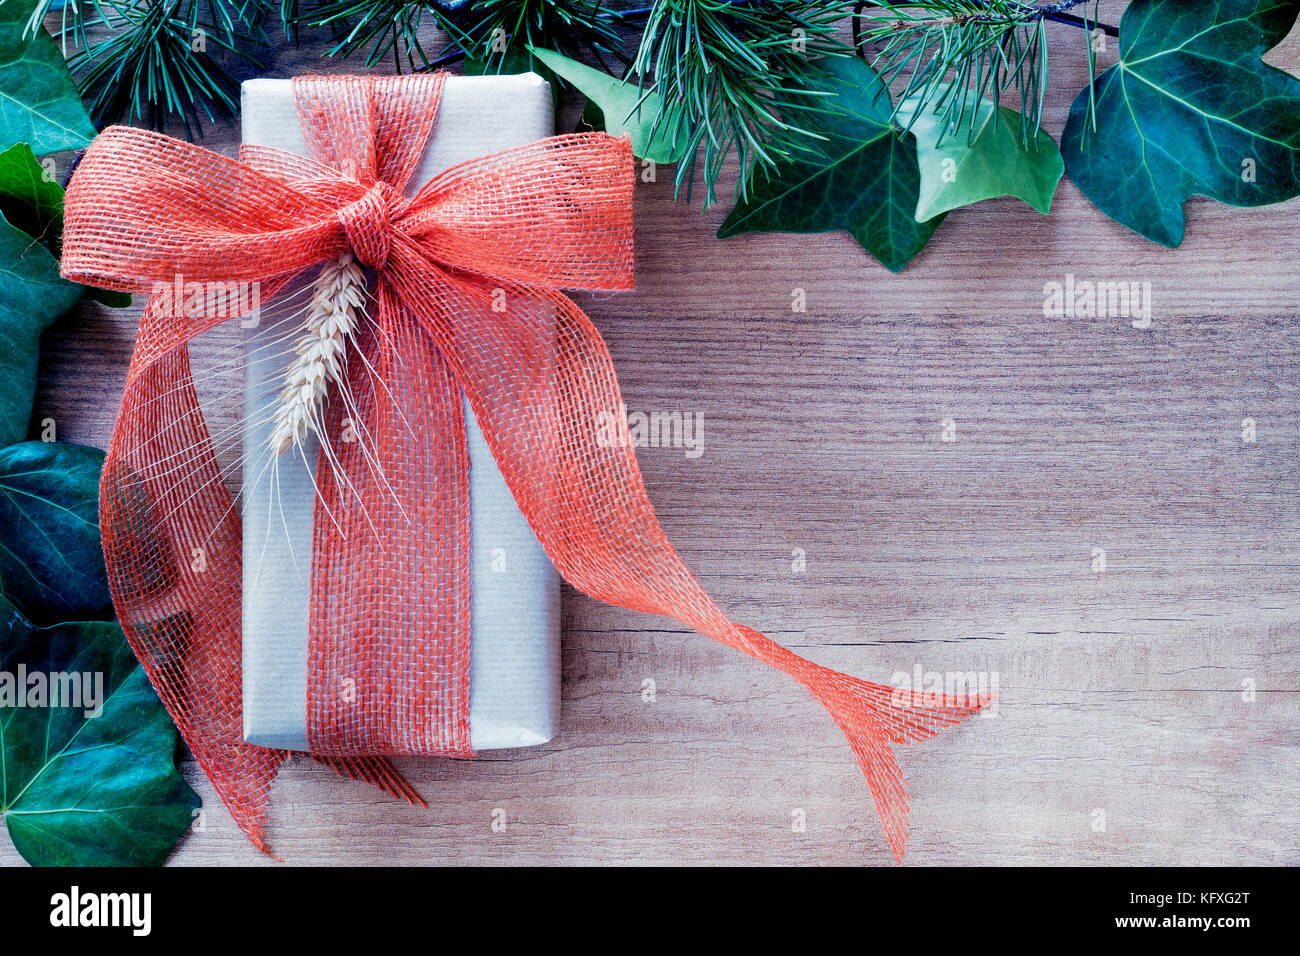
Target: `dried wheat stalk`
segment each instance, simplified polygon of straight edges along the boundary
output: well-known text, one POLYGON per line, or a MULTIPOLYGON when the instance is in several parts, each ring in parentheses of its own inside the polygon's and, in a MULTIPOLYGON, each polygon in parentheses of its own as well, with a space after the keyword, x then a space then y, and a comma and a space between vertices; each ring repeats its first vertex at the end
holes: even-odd
POLYGON ((326 265, 315 281, 312 299, 305 321, 305 331, 296 344, 294 358, 287 370, 269 441, 274 454, 280 455, 296 444, 301 444, 310 429, 320 435, 322 406, 330 386, 341 379, 348 338, 354 333, 364 312, 364 274, 350 253, 342 253, 337 260, 326 265))

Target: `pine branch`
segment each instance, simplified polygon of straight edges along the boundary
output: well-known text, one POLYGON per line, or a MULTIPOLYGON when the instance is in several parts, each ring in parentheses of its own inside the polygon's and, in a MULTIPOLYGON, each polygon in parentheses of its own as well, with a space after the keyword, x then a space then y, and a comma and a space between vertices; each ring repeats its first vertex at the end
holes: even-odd
POLYGON ((851 0, 657 0, 647 13, 647 23, 632 67, 644 85, 652 84, 661 105, 654 122, 656 132, 667 131, 686 146, 686 157, 677 165, 676 186, 691 195, 697 157, 702 154, 706 206, 716 201, 716 184, 726 159, 734 153, 740 168, 736 191, 743 198, 753 172, 760 167, 770 167, 801 152, 821 135, 795 120, 818 81, 817 58, 853 55, 852 48, 835 37, 839 22, 847 16, 851 0))
MULTIPOLYGON (((203 122, 236 115, 238 108, 238 83, 225 66, 227 56, 259 65, 242 47, 262 39, 261 25, 266 15, 265 0, 67 0, 57 33, 93 120, 100 127, 117 121, 142 122, 160 130, 179 120, 188 139, 201 134, 203 122)), ((53 0, 45 0, 34 9, 28 29, 41 29, 43 11, 47 14, 53 0)))
MULTIPOLYGON (((432 70, 463 59, 471 59, 482 72, 503 72, 526 57, 530 46, 554 49, 567 55, 593 55, 604 64, 606 55, 626 64, 615 15, 603 7, 603 0, 478 0, 454 9, 428 0, 326 0, 307 14, 294 13, 294 22, 335 28, 341 35, 328 54, 345 58, 368 48, 365 61, 368 67, 391 55, 398 70, 432 70), (438 52, 425 51, 418 32, 427 15, 448 36, 448 42, 438 52)), ((296 4, 297 0, 281 0, 286 4, 296 4)))
POLYGON ((987 96, 1000 104, 1003 94, 1013 90, 1020 97, 1019 110, 1026 121, 1021 127, 1027 144, 1040 128, 1048 80, 1046 23, 1061 22, 1084 28, 1091 82, 1095 77, 1095 59, 1092 43, 1093 29, 1117 36, 1116 27, 1103 27, 1087 15, 1086 0, 1071 0, 1037 5, 1019 0, 934 0, 896 5, 888 0, 858 0, 854 7, 853 28, 855 47, 891 83, 901 87, 898 99, 917 104, 913 116, 928 108, 941 113, 947 126, 959 128, 967 110, 987 96), (1082 18, 1067 12, 1076 7, 1084 7, 1082 18), (870 45, 879 46, 873 57, 866 56, 870 45))

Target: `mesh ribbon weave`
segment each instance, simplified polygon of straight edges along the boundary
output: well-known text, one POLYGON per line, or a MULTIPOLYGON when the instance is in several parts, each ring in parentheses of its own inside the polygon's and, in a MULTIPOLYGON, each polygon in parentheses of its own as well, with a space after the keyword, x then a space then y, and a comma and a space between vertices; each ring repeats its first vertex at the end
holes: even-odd
MULTIPOLYGON (((454 166, 403 198, 435 122, 443 76, 430 74, 401 77, 313 77, 294 80, 297 108, 313 158, 246 146, 239 162, 161 135, 124 127, 107 129, 87 150, 67 191, 62 272, 70 279, 124 291, 151 292, 157 283, 257 281, 273 293, 295 275, 349 250, 375 271, 373 314, 349 346, 368 361, 349 361, 346 376, 386 483, 363 461, 362 442, 339 442, 342 402, 327 404, 325 441, 339 460, 318 463, 310 590, 308 726, 311 754, 342 772, 418 800, 381 755, 469 755, 468 463, 460 398, 464 392, 519 507, 560 573, 576 588, 614 605, 667 616, 791 675, 822 702, 851 743, 896 858, 902 859, 909 803, 890 745, 923 739, 978 709, 978 703, 901 692, 817 666, 725 616, 687 570, 654 517, 630 442, 605 447, 596 440, 602 413, 618 421, 622 402, 610 355, 592 322, 559 289, 625 290, 633 286, 632 159, 629 141, 597 133, 554 137, 454 166), (357 679, 356 703, 344 706, 336 682, 344 672, 357 679)), ((232 316, 219 309, 177 318, 154 295, 144 313, 102 479, 100 510, 112 595, 132 646, 189 746, 242 830, 261 850, 267 792, 285 753, 242 743, 240 626, 241 530, 194 390, 188 341, 232 316), (207 553, 200 571, 191 556, 197 546, 207 553)))

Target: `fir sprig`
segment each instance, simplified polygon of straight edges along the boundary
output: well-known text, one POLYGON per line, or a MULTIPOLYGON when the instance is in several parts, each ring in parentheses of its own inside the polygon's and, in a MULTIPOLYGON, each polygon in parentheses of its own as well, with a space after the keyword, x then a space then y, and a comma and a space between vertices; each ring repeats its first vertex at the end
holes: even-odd
POLYGON ((753 171, 802 153, 819 135, 793 118, 806 108, 808 93, 817 89, 817 58, 852 55, 852 48, 834 37, 838 22, 848 14, 847 0, 657 0, 648 11, 646 25, 633 67, 644 85, 652 82, 661 104, 654 126, 685 138, 687 159, 677 165, 676 186, 691 195, 697 157, 701 154, 706 206, 716 201, 716 186, 726 159, 734 153, 740 163, 736 194, 744 196, 753 171))
POLYGON ((624 65, 628 62, 622 51, 622 38, 616 29, 620 17, 604 7, 601 0, 475 0, 466 6, 447 11, 434 7, 439 25, 459 48, 485 73, 509 72, 508 66, 520 58, 532 47, 551 49, 568 56, 592 55, 609 71, 608 57, 624 65))
POLYGON ((348 57, 370 47, 365 60, 365 66, 372 66, 392 52, 397 69, 401 69, 400 52, 405 51, 409 70, 429 62, 417 34, 429 5, 408 0, 325 0, 309 12, 300 11, 298 0, 282 0, 282 11, 287 31, 291 25, 328 26, 333 28, 338 36, 337 42, 329 52, 330 56, 348 57))
POLYGON ((1086 17, 1086 0, 1036 4, 1015 0, 923 0, 899 4, 883 0, 865 0, 856 4, 854 15, 854 42, 883 77, 899 90, 898 101, 915 105, 914 117, 927 107, 943 116, 949 128, 959 128, 986 95, 998 103, 1004 93, 1012 92, 1019 97, 1019 112, 1027 121, 1021 126, 1026 142, 1032 141, 1041 125, 1043 106, 1048 85, 1047 22, 1057 20, 1084 26, 1091 81, 1096 68, 1089 34, 1097 22, 1086 17), (1065 12, 1081 5, 1085 10, 1082 19, 1065 12))
MULTIPOLYGON (((201 133, 203 120, 234 116, 238 110, 238 83, 223 63, 226 55, 257 64, 245 48, 262 38, 261 25, 268 11, 263 0, 68 0, 64 7, 59 34, 66 52, 69 40, 76 49, 67 59, 94 122, 100 127, 116 121, 142 122, 161 130, 178 120, 189 139, 201 133)), ((41 10, 49 11, 52 0, 45 0, 32 14, 39 30, 41 10)))
POLYGON ((593 55, 603 63, 608 55, 623 62, 617 16, 605 8, 600 0, 463 0, 457 3, 426 0, 325 0, 315 9, 296 18, 314 26, 329 25, 339 30, 340 36, 329 55, 347 57, 366 50, 365 65, 372 66, 391 54, 397 69, 435 69, 467 56, 483 72, 509 72, 507 65, 519 62, 533 46, 556 50, 570 56, 593 55), (425 51, 418 31, 428 16, 448 38, 439 51, 425 51))
MULTIPOLYGON (((96 0, 65 0, 60 10, 60 27, 57 33, 63 38, 63 52, 66 58, 68 50, 68 39, 72 38, 76 45, 84 48, 86 44, 85 30, 88 22, 104 23, 105 19, 104 7, 96 0)), ((24 37, 41 28, 46 18, 52 11, 56 0, 38 0, 32 11, 24 31, 24 37)))

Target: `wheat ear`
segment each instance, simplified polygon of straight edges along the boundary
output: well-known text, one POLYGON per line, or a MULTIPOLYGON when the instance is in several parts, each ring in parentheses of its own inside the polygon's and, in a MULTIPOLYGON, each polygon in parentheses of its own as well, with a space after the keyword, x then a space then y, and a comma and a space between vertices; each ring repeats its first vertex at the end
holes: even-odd
POLYGON ((269 444, 277 457, 303 440, 309 431, 320 433, 322 419, 321 409, 330 386, 342 378, 348 338, 354 333, 364 312, 364 274, 350 253, 342 253, 338 259, 325 265, 314 283, 312 300, 305 320, 304 330, 295 347, 295 356, 286 371, 284 387, 279 397, 269 444))

